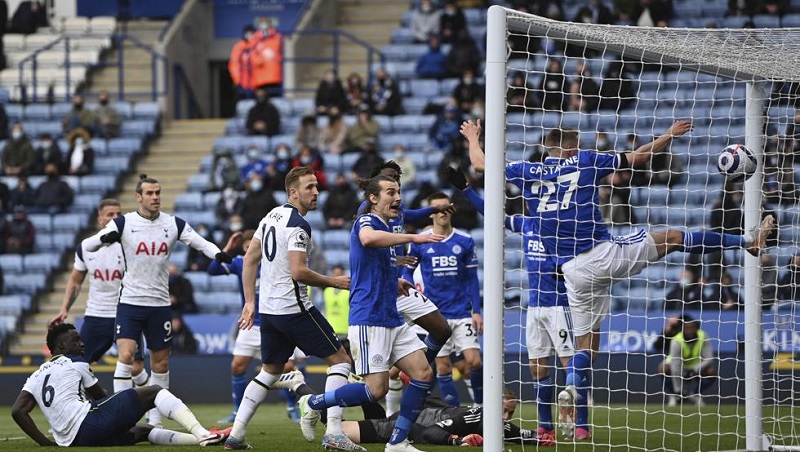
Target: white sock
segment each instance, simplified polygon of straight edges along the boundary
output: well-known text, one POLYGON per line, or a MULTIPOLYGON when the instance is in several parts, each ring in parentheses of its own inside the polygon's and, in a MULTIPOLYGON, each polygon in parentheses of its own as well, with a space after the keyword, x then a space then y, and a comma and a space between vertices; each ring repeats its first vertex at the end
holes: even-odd
POLYGON ((246 433, 246 428, 249 422, 252 418, 257 408, 266 397, 268 392, 268 388, 280 378, 280 375, 271 374, 266 372, 262 369, 256 377, 250 382, 246 388, 230 434, 234 438, 238 440, 244 440, 246 433))
POLYGON ((184 445, 198 445, 198 438, 193 435, 159 428, 153 428, 148 435, 148 441, 154 445, 169 445, 173 446, 184 445))
POLYGON ((468 393, 470 397, 473 401, 475 400, 473 390, 469 376, 464 377, 462 373, 462 379, 464 382, 466 386, 468 393))
POLYGON ((136 375, 132 375, 132 381, 134 385, 134 387, 138 387, 145 386, 147 383, 149 376, 147 371, 143 369, 140 373, 136 375))
POLYGON ((385 397, 386 405, 386 413, 387 417, 392 415, 400 410, 401 401, 403 393, 403 384, 401 380, 389 379, 389 389, 385 397))
POLYGON ((166 389, 162 389, 156 396, 155 401, 156 408, 166 417, 175 421, 187 430, 198 439, 199 439, 209 434, 208 430, 203 427, 185 404, 166 389))
MULTIPOLYGON (((352 366, 348 363, 340 363, 329 367, 325 387, 325 392, 334 391, 348 383, 348 376, 352 366)), ((342 433, 342 422, 343 408, 337 405, 327 408, 327 418, 326 433, 334 435, 342 433)))
POLYGON ((116 368, 114 373, 113 382, 113 389, 115 393, 123 390, 128 389, 133 387, 132 376, 132 365, 127 364, 117 361, 116 368))
MULTIPOLYGON (((165 389, 169 389, 169 370, 165 373, 161 373, 151 372, 148 385, 157 385, 165 389)), ((158 425, 162 423, 161 414, 158 409, 153 408, 148 413, 148 422, 152 425, 158 425)))

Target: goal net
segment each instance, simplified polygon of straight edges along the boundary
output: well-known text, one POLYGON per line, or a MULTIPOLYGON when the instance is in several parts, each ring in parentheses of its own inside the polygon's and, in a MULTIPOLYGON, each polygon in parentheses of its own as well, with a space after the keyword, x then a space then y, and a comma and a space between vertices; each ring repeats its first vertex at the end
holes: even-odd
MULTIPOLYGON (((594 448, 613 450, 733 450, 800 449, 800 310, 798 242, 800 219, 795 183, 800 177, 800 118, 795 111, 800 75, 800 29, 687 29, 592 25, 556 21, 495 6, 489 12, 486 76, 486 201, 484 269, 486 401, 499 401, 503 386, 513 390, 523 402, 514 419, 535 431, 539 424, 526 340, 526 320, 530 290, 525 260, 535 254, 519 235, 503 231, 503 214, 523 214, 536 218, 518 189, 511 188, 503 171, 506 163, 520 160, 539 161, 547 154, 542 139, 554 127, 579 130, 581 148, 613 153, 629 151, 654 139, 679 119, 691 120, 694 128, 653 158, 649 164, 609 175, 595 190, 603 220, 615 237, 643 230, 715 231, 741 235, 757 225, 765 214, 775 215, 777 229, 758 258, 738 248, 701 254, 671 253, 638 274, 612 281, 609 314, 601 327, 600 350, 588 378, 589 431, 594 448), (713 355, 678 370, 683 378, 664 377, 665 355, 663 336, 673 318, 698 320, 713 355), (744 183, 722 175, 717 168, 717 155, 730 144, 745 144, 759 160, 758 171, 744 183)), ((502 446, 499 402, 484 406, 486 450, 501 450, 502 446)), ((564 386, 564 371, 556 358, 551 359, 556 395, 564 386)), ((556 430, 558 448, 576 447, 556 430)), ((554 422, 558 418, 555 394, 550 401, 554 422)), ((681 353, 694 347, 686 341, 681 353)))

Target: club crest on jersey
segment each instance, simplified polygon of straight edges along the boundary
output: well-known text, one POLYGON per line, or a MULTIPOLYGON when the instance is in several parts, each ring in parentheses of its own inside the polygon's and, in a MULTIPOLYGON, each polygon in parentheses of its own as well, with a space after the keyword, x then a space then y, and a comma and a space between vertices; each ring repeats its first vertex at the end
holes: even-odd
POLYGON ((157 245, 157 242, 139 242, 136 248, 135 254, 138 255, 143 254, 151 256, 165 255, 169 254, 169 250, 168 246, 166 242, 159 242, 157 245))
POLYGON ((460 254, 462 250, 462 248, 458 245, 454 245, 452 248, 452 252, 455 254, 460 254))
POLYGON ((108 269, 96 269, 93 273, 93 278, 97 280, 104 281, 108 281, 121 280, 123 275, 121 271, 117 269, 112 270, 108 269))
POLYGON ((379 365, 383 363, 384 359, 382 355, 378 354, 372 356, 371 360, 374 365, 379 365))

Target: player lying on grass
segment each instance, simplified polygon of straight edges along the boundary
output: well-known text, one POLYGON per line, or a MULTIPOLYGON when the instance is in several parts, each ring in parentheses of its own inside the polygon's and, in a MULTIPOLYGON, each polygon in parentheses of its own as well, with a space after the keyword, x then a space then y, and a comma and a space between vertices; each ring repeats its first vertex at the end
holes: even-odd
POLYGON ((12 417, 24 432, 41 446, 123 446, 145 441, 160 445, 196 445, 205 446, 222 444, 228 433, 217 431, 211 432, 203 427, 185 404, 166 389, 154 385, 123 390, 108 397, 87 363, 79 358, 85 354, 84 345, 78 332, 72 324, 62 323, 49 330, 46 341, 53 356, 28 378, 12 409, 12 417), (147 424, 137 425, 138 421, 152 408, 158 409, 162 415, 177 422, 191 433, 183 433, 157 428, 147 424), (42 433, 29 414, 37 404, 43 412, 53 432, 55 441, 51 440, 42 433))
MULTIPOLYGON (((437 396, 429 396, 415 423, 411 427, 408 438, 416 444, 427 444, 476 447, 483 445, 482 430, 482 407, 452 407, 444 400, 437 396)), ((343 421, 343 430, 354 443, 386 443, 391 434, 398 414, 396 413, 388 418, 368 419, 361 421, 343 421)), ((508 421, 516 410, 516 402, 514 393, 505 388, 504 393, 504 435, 506 441, 517 443, 533 444, 537 443, 534 432, 524 429, 508 421)))

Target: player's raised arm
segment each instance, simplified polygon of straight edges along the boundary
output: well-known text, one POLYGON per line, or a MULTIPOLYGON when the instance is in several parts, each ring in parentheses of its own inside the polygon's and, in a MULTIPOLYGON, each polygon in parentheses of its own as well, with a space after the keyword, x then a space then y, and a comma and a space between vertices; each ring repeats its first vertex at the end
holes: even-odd
POLYGON ((213 259, 223 263, 229 264, 232 262, 232 258, 228 253, 221 251, 217 245, 207 240, 201 236, 187 223, 181 232, 179 238, 180 241, 189 246, 201 252, 210 259, 213 259))
POLYGON ((38 444, 41 446, 56 446, 57 444, 48 438, 40 431, 30 415, 30 413, 37 404, 33 395, 26 391, 21 391, 12 408, 12 416, 14 420, 24 432, 38 444))
POLYGON ((241 316, 238 322, 240 328, 245 330, 253 327, 254 318, 256 311, 255 301, 256 293, 255 294, 258 268, 261 257, 261 251, 262 247, 260 238, 254 236, 248 249, 243 258, 242 267, 242 288, 245 300, 245 304, 242 310, 241 316))
POLYGON ((645 164, 650 161, 654 153, 660 152, 666 148, 674 137, 681 136, 688 132, 692 129, 692 123, 687 120, 678 120, 661 135, 650 143, 645 144, 641 146, 634 151, 630 153, 623 154, 627 159, 628 166, 635 167, 645 164))
POLYGON ((388 247, 413 243, 420 244, 438 242, 444 239, 444 236, 436 234, 402 234, 376 230, 368 226, 364 226, 359 232, 359 239, 362 245, 366 247, 373 247, 377 248, 384 247, 388 247))
POLYGON ((461 124, 460 133, 468 140, 469 146, 469 154, 471 163, 474 169, 479 172, 483 172, 485 169, 485 154, 480 144, 481 124, 480 118, 475 122, 468 120, 461 124))
POLYGON ((87 274, 87 271, 80 271, 73 269, 67 283, 61 306, 58 314, 48 322, 48 328, 50 328, 65 321, 72 306, 80 293, 84 281, 87 274))
POLYGON ((94 252, 100 249, 101 247, 106 246, 119 241, 121 237, 117 224, 117 221, 110 221, 104 228, 94 235, 87 238, 84 242, 86 251, 90 252, 94 252))

